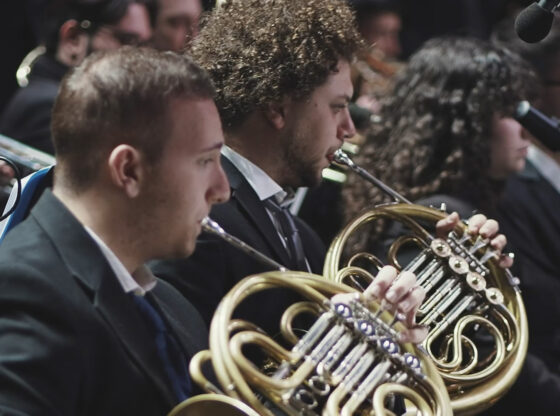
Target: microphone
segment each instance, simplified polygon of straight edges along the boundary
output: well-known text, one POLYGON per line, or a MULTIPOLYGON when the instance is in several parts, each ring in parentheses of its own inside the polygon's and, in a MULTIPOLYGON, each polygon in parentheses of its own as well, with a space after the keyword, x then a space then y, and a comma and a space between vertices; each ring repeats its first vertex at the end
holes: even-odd
POLYGON ((558 7, 560 0, 541 0, 537 3, 533 3, 522 11, 515 20, 515 29, 519 37, 527 43, 535 43, 545 38, 551 29, 554 17, 553 10, 558 7))
POLYGON ((518 105, 514 115, 515 119, 550 150, 556 152, 560 151, 560 121, 553 117, 549 117, 534 108, 526 101, 521 101, 518 105))

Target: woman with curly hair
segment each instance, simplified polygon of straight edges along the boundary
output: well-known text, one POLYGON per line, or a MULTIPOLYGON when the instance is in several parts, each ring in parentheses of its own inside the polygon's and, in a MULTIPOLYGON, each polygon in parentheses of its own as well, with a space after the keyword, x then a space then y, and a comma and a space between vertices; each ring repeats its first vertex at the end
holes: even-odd
MULTIPOLYGON (((383 106, 380 114, 381 122, 374 127, 355 161, 410 200, 436 205, 444 202, 453 210, 457 210, 465 217, 475 209, 491 215, 504 180, 509 174, 523 169, 529 143, 526 132, 511 116, 518 101, 532 98, 537 92, 535 75, 523 60, 511 52, 477 39, 448 37, 429 40, 412 58, 404 71, 397 76, 394 87, 383 106)), ((390 197, 361 178, 351 175, 343 192, 347 220, 356 217, 359 212, 377 204, 390 201, 390 197)))

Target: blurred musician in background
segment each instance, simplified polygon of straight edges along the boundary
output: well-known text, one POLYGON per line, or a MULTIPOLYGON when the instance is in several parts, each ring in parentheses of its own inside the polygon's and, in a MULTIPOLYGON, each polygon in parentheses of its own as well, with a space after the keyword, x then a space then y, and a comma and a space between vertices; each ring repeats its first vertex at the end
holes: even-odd
MULTIPOLYGON (((538 135, 531 137, 532 144, 529 148, 525 169, 509 179, 499 206, 500 215, 504 228, 511 237, 511 242, 520 260, 517 264, 522 275, 531 275, 531 282, 526 282, 524 297, 527 303, 535 305, 529 312, 529 317, 533 313, 537 314, 531 327, 533 340, 548 338, 551 334, 551 327, 560 329, 560 313, 557 313, 556 296, 550 296, 554 292, 560 293, 558 278, 560 274, 560 263, 557 259, 560 255, 560 212, 556 207, 560 205, 560 152, 556 152, 547 147, 538 135), (558 319, 554 322, 548 322, 551 315, 558 319)), ((492 39, 499 45, 505 45, 518 52, 534 66, 538 74, 542 87, 542 93, 539 99, 531 104, 546 114, 560 119, 560 19, 555 19, 549 35, 539 43, 529 44, 521 41, 514 30, 512 21, 506 21, 496 29, 492 39)), ((560 375, 560 351, 550 342, 543 342, 539 355, 545 356, 560 375)), ((560 339, 559 331, 554 339, 560 339)))
POLYGON ((357 61, 353 63, 353 83, 355 90, 356 104, 376 114, 379 110, 379 99, 387 93, 393 76, 401 66, 400 59, 401 49, 399 36, 402 24, 400 13, 400 4, 398 0, 348 0, 355 12, 358 29, 367 46, 367 50, 360 53, 357 61))
POLYGON ((123 45, 139 45, 150 39, 151 35, 148 0, 61 0, 52 2, 47 9, 43 32, 43 45, 45 52, 37 57, 31 68, 27 86, 20 88, 7 105, 0 119, 0 133, 40 150, 52 154, 54 150, 50 132, 50 120, 52 107, 62 78, 68 69, 79 64, 89 54, 95 51, 115 49, 123 45))
MULTIPOLYGON (((503 403, 499 403, 495 414, 514 413, 520 409, 529 408, 530 402, 527 397, 538 397, 545 394, 550 406, 531 409, 555 412, 554 401, 560 393, 560 313, 557 300, 560 296, 560 212, 557 208, 560 204, 560 153, 550 150, 537 135, 531 137, 532 144, 529 148, 525 168, 509 178, 498 206, 498 217, 516 255, 516 271, 522 279, 523 299, 526 306, 530 333, 529 351, 534 354, 527 359, 534 362, 535 371, 525 374, 514 387, 511 393, 503 403)), ((520 40, 514 29, 513 19, 505 21, 496 28, 492 40, 499 45, 504 45, 518 52, 536 68, 542 87, 540 99, 531 103, 545 114, 560 118, 560 21, 557 17, 548 36, 538 43, 530 44, 520 40)))
POLYGON ((187 363, 194 353, 207 347, 206 326, 196 311, 173 287, 155 278, 142 264, 152 258, 189 255, 194 249, 201 222, 214 203, 226 200, 230 192, 220 163, 220 148, 224 142, 218 113, 213 100, 214 89, 207 74, 188 57, 148 49, 127 47, 114 51, 93 54, 63 80, 53 111, 53 136, 57 159, 53 190, 46 190, 28 218, 10 232, 0 246, 0 411, 4 415, 165 415, 182 400, 198 391, 188 382, 187 363))
POLYGON ((157 0, 157 12, 154 26, 152 43, 154 47, 160 50, 170 50, 178 52, 188 48, 199 31, 199 21, 202 10, 202 5, 200 0, 157 0))
MULTIPOLYGON (((248 243, 289 269, 322 273, 325 250, 317 235, 303 222, 289 212, 288 208, 295 189, 302 186, 315 186, 321 181, 321 171, 331 163, 334 152, 356 132, 347 107, 353 92, 350 75, 350 62, 363 44, 354 26, 353 15, 344 0, 290 0, 270 2, 262 0, 255 2, 230 1, 214 11, 193 44, 193 56, 211 75, 217 90, 216 100, 225 133, 226 145, 223 150, 222 162, 231 186, 231 198, 226 204, 215 206, 210 215, 229 233, 248 243)), ((218 238, 203 234, 192 258, 158 262, 152 265, 155 274, 172 283, 198 307, 208 324, 218 303, 231 287, 245 276, 271 269, 245 255, 218 238)), ((425 329, 414 327, 414 312, 424 294, 422 289, 410 290, 415 284, 415 278, 408 273, 392 285, 380 282, 378 293, 405 313, 411 340, 420 340, 425 333, 425 329)), ((271 334, 276 333, 279 317, 288 303, 281 292, 265 293, 258 301, 245 305, 241 315, 249 317, 271 334)), ((475 231, 495 233, 497 229, 493 222, 479 221, 475 220, 475 231)), ((459 218, 453 216, 442 222, 441 227, 453 225, 459 218)))
POLYGON ((402 23, 399 0, 349 0, 349 3, 356 12, 356 19, 359 31, 368 45, 373 46, 380 52, 382 58, 388 60, 398 60, 401 54, 400 35, 402 27, 402 23))

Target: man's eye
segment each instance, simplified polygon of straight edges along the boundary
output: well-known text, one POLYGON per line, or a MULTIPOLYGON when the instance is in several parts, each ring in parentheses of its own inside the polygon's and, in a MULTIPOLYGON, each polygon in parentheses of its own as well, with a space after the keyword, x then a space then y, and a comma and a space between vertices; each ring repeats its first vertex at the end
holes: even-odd
POLYGON ((203 166, 205 166, 213 162, 213 158, 205 158, 200 161, 200 164, 203 166))
POLYGON ((334 104, 333 103, 332 108, 338 111, 340 111, 345 109, 349 106, 348 105, 347 103, 343 103, 339 104, 334 104))

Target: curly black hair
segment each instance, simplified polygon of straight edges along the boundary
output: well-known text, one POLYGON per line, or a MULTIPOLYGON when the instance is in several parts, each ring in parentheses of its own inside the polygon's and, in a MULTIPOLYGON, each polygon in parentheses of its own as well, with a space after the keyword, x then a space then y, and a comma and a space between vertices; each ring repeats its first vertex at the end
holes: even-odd
POLYGON ((217 91, 216 101, 225 131, 241 125, 253 111, 288 96, 298 99, 310 95, 315 88, 321 85, 335 69, 340 58, 351 62, 355 54, 363 45, 355 26, 354 15, 345 0, 229 0, 204 19, 201 32, 193 44, 191 52, 195 60, 210 73, 217 91))
MULTIPOLYGON (((513 114, 514 108, 519 101, 533 98, 538 92, 537 78, 529 65, 514 53, 481 40, 466 38, 447 37, 432 39, 413 55, 404 71, 397 76, 393 90, 381 109, 381 123, 373 128, 356 161, 360 165, 377 176, 411 201, 435 194, 445 194, 466 200, 479 209, 489 213, 493 208, 499 185, 489 177, 492 117, 513 114)), ((360 211, 389 200, 387 196, 360 178, 351 175, 343 192, 347 219, 354 218, 360 211)))

